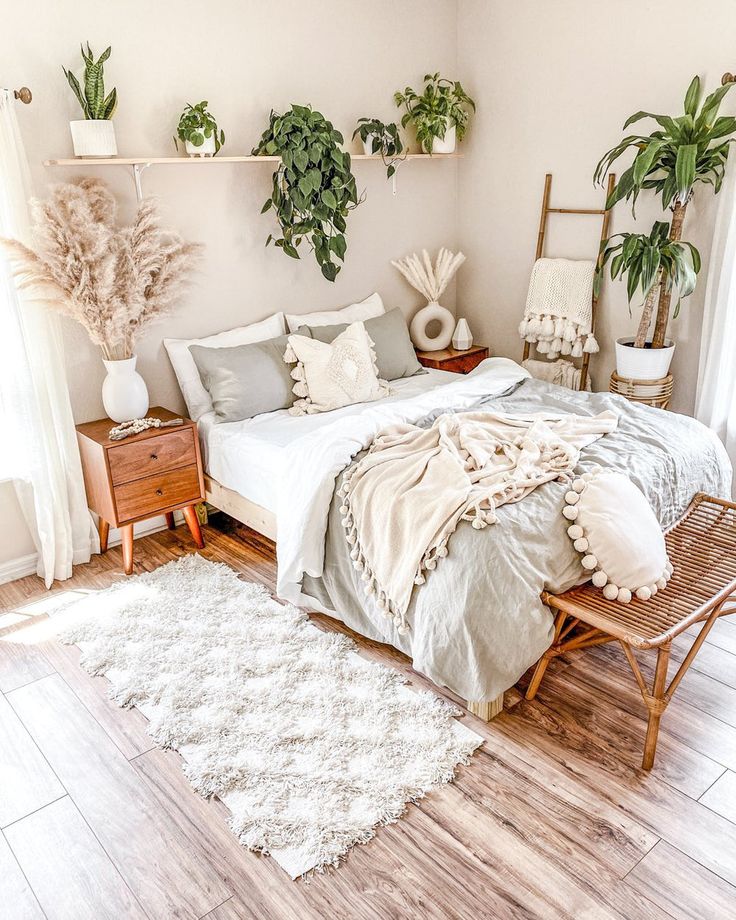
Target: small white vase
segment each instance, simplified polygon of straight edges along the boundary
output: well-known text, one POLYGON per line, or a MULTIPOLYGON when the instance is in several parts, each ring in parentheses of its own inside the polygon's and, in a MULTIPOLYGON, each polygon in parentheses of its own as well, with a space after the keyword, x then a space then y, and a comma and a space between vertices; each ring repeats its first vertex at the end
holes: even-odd
POLYGON ((117 156, 117 148, 113 121, 106 119, 83 119, 70 121, 70 126, 75 156, 87 158, 99 157, 103 158, 117 156))
POLYGON ((473 337, 468 324, 465 318, 460 318, 456 325, 452 340, 453 347, 457 350, 466 350, 471 348, 473 343, 473 337))
POLYGON ((456 146, 456 127, 454 124, 447 127, 444 137, 440 138, 435 137, 432 139, 431 154, 450 154, 455 152, 456 146))
POLYGON ((370 156, 380 156, 380 148, 374 155, 372 146, 375 135, 370 133, 362 143, 365 155, 370 156))
POLYGON ((103 405, 109 418, 116 422, 122 422, 144 417, 149 407, 149 396, 145 382, 136 369, 137 356, 121 360, 103 360, 107 373, 102 388, 103 405))
POLYGON ((410 338, 417 349, 424 351, 432 351, 446 349, 451 342, 455 319, 451 312, 436 302, 430 302, 416 313, 410 324, 410 338), (434 321, 440 321, 440 331, 435 337, 428 336, 427 327, 434 321))
POLYGON ((674 343, 670 340, 666 341, 665 346, 661 348, 633 348, 634 338, 630 337, 625 337, 616 340, 616 369, 619 377, 636 380, 658 380, 667 376, 675 349, 674 343))
POLYGON ((216 147, 214 132, 209 138, 205 137, 202 144, 198 147, 188 141, 185 142, 185 150, 190 157, 210 157, 215 155, 216 147))

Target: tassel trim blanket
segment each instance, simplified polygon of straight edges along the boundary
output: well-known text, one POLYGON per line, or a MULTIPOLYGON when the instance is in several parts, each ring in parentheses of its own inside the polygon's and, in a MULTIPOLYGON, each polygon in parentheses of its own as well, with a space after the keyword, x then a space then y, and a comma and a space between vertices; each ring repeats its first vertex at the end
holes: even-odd
POLYGON ((495 522, 495 509, 506 503, 519 502, 539 485, 573 472, 581 449, 617 427, 617 416, 609 410, 595 417, 532 415, 524 417, 487 412, 469 412, 441 415, 428 430, 409 424, 396 424, 374 439, 367 455, 344 475, 338 494, 342 500, 340 509, 354 567, 359 571, 367 594, 375 597, 378 606, 403 635, 409 630, 406 614, 414 585, 421 585, 442 558, 448 556, 448 542, 461 520, 469 521, 476 530, 495 522))
POLYGON ((519 327, 519 335, 528 342, 536 345, 537 352, 555 360, 561 354, 579 358, 585 353, 598 353, 599 347, 592 330, 592 300, 595 263, 587 260, 538 259, 533 266, 524 317, 519 327))

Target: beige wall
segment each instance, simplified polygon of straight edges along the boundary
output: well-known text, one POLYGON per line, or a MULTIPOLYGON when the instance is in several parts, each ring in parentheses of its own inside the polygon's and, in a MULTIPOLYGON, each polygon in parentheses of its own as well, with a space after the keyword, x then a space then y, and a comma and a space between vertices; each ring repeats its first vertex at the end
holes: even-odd
MULTIPOLYGON (((477 339, 490 343, 494 352, 519 359, 522 346, 516 330, 523 310, 534 255, 544 173, 553 172, 553 206, 600 207, 602 191, 592 187, 592 174, 599 156, 620 139, 622 123, 634 111, 678 112, 689 80, 697 72, 711 90, 719 84, 722 73, 736 66, 736 13, 732 0, 709 0, 703 3, 626 0, 605 4, 579 0, 514 0, 459 0, 458 33, 458 65, 471 93, 481 102, 459 173, 459 222, 461 246, 469 259, 462 272, 457 310, 468 317, 477 339)), ((710 188, 701 186, 686 218, 685 235, 701 249, 705 263, 700 286, 670 328, 678 342, 673 367, 676 380, 674 408, 689 413, 694 402, 703 297, 714 210, 710 188)), ((629 317, 623 285, 606 283, 596 332, 603 351, 593 363, 594 388, 605 389, 614 366, 613 340, 634 331, 639 314, 629 317)), ((599 230, 596 218, 550 217, 547 255, 594 258, 599 230)), ((661 212, 654 202, 641 200, 637 230, 648 231, 661 212)), ((634 229, 630 210, 624 203, 615 208, 612 231, 634 229)), ((724 110, 736 110, 736 91, 724 110)))

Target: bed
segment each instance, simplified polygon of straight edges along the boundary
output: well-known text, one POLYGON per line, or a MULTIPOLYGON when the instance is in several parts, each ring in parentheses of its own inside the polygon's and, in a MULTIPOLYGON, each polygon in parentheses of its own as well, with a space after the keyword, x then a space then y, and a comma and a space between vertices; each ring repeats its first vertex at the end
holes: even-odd
POLYGON ((580 468, 596 464, 625 472, 645 493, 663 528, 675 522, 696 491, 729 497, 732 471, 726 454, 717 437, 694 419, 631 403, 613 394, 575 392, 530 378, 524 369, 508 359, 490 358, 464 378, 438 370, 394 382, 388 398, 319 415, 292 418, 285 410, 238 423, 216 424, 210 416, 199 421, 208 485, 208 501, 274 539, 277 532, 278 592, 285 600, 330 614, 368 638, 393 645, 411 657, 415 668, 470 702, 469 707, 480 714, 493 715, 504 692, 547 650, 553 636, 553 617, 539 598, 543 590, 558 594, 586 579, 579 558, 565 532, 567 523, 561 512, 566 484, 549 482, 518 503, 500 507, 496 524, 478 532, 463 522, 454 535, 450 553, 421 587, 414 590, 407 616, 412 629, 402 636, 365 593, 350 558, 335 493, 342 473, 360 458, 376 434, 389 423, 399 421, 428 426, 440 413, 480 407, 499 412, 523 414, 538 412, 592 416, 611 409, 618 417, 618 428, 583 450, 580 468))

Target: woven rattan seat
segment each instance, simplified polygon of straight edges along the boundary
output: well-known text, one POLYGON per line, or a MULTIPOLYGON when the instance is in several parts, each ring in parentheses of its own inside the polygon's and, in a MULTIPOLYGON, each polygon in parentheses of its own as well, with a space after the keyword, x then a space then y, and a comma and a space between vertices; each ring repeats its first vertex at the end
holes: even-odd
POLYGON ((653 765, 660 717, 718 616, 736 612, 736 504, 698 493, 684 515, 665 535, 668 553, 675 570, 667 587, 645 602, 634 598, 629 605, 607 600, 589 583, 558 595, 543 593, 542 600, 556 612, 554 643, 538 663, 526 694, 527 699, 533 699, 551 659, 570 651, 614 641, 620 642, 649 711, 649 723, 643 761, 644 770, 653 765), (703 624, 689 651, 669 684, 667 678, 671 641, 698 621, 703 624), (658 652, 654 682, 651 692, 645 681, 633 651, 657 648, 658 652))

